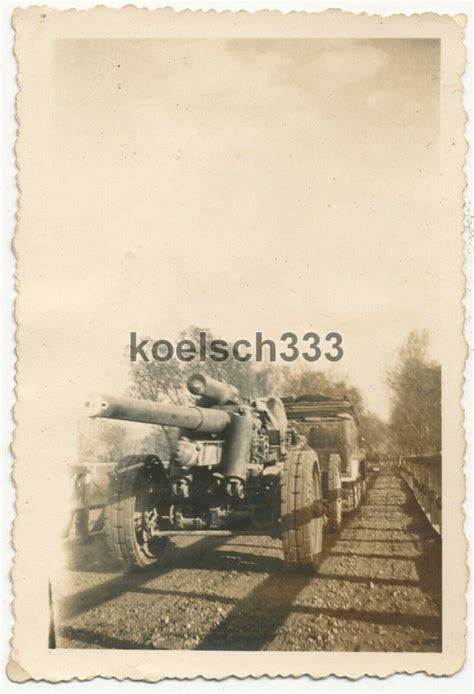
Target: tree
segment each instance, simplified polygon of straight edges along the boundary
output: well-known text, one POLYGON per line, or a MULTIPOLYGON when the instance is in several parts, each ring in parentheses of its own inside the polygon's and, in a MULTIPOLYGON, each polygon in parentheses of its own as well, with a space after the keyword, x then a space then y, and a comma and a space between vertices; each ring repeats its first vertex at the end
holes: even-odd
POLYGON ((127 453, 127 444, 126 446, 127 433, 124 426, 120 424, 112 422, 103 422, 101 437, 100 443, 103 451, 101 455, 101 459, 107 462, 119 462, 127 453))
POLYGON ((360 431, 363 438, 363 446, 366 451, 368 459, 379 457, 381 459, 389 457, 391 450, 391 446, 390 429, 388 423, 373 413, 365 410, 360 417, 360 431))
POLYGON ((415 331, 410 333, 399 352, 396 364, 387 374, 387 382, 392 392, 390 426, 392 436, 401 454, 417 454, 438 452, 441 448, 441 368, 439 364, 428 359, 427 354, 429 343, 429 335, 427 331, 415 331))
POLYGON ((363 397, 359 390, 348 382, 341 379, 336 380, 329 375, 325 373, 315 370, 310 367, 305 367, 296 371, 283 367, 282 371, 283 377, 280 384, 280 394, 284 395, 297 397, 306 394, 321 394, 329 397, 338 398, 346 397, 352 403, 360 415, 365 409, 363 397))
MULTIPOLYGON (((352 403, 361 417, 361 434, 366 440, 366 446, 383 450, 382 443, 388 428, 377 418, 366 410, 361 392, 345 379, 337 378, 307 366, 299 369, 269 363, 257 364, 250 362, 241 362, 232 357, 232 344, 226 341, 229 345, 230 357, 221 363, 208 358, 204 363, 196 359, 191 362, 185 362, 174 359, 164 362, 151 361, 147 362, 136 362, 131 365, 131 380, 130 393, 136 397, 166 403, 181 405, 193 403, 195 398, 187 391, 186 382, 192 372, 198 371, 214 378, 226 381, 238 388, 244 398, 253 398, 272 394, 280 396, 294 396, 319 393, 336 398, 347 397, 352 403)), ((169 427, 155 427, 155 431, 149 434, 142 445, 164 457, 168 457, 177 437, 177 429, 169 427)), ((217 339, 208 330, 193 326, 178 335, 178 340, 190 340, 199 346, 201 333, 205 334, 208 355, 211 341, 217 339)))
MULTIPOLYGON (((193 372, 198 371, 213 378, 226 381, 238 388, 244 398, 254 397, 263 378, 263 370, 258 375, 249 362, 241 362, 232 357, 232 346, 230 342, 230 357, 221 363, 208 358, 204 363, 195 359, 191 362, 184 362, 174 358, 165 362, 138 362, 131 365, 131 394, 139 398, 178 405, 192 404, 195 400, 186 387, 187 380, 193 372)), ((177 439, 177 430, 172 427, 161 427, 147 438, 149 444, 163 456, 168 456, 177 439), (162 436, 160 430, 165 434, 166 442, 162 436)), ((201 333, 206 335, 206 350, 210 353, 211 342, 216 339, 208 329, 192 326, 178 335, 178 342, 185 339, 199 345, 201 333)))
POLYGON ((137 454, 154 454, 158 456, 163 460, 169 460, 171 455, 171 451, 174 444, 177 440, 177 430, 167 427, 165 433, 165 427, 154 426, 149 428, 151 429, 150 433, 139 442, 136 450, 137 454))
POLYGON ((118 462, 126 455, 130 453, 131 443, 127 434, 126 427, 120 423, 103 420, 88 421, 79 431, 78 450, 79 462, 85 464, 93 462, 118 462))
MULTIPOLYGON (((259 379, 252 365, 248 362, 242 362, 235 359, 232 355, 232 343, 225 341, 229 344, 230 356, 224 361, 218 362, 208 358, 203 363, 196 358, 191 362, 184 362, 174 358, 164 362, 151 361, 147 362, 138 362, 131 365, 131 393, 140 398, 176 404, 184 404, 194 401, 186 387, 187 380, 193 372, 198 371, 215 379, 227 381, 239 389, 244 398, 255 396, 255 388, 259 379)), ((206 334, 206 348, 209 355, 211 343, 216 339, 209 330, 194 326, 189 328, 178 335, 178 342, 185 339, 189 340, 198 346, 201 334, 206 334)))

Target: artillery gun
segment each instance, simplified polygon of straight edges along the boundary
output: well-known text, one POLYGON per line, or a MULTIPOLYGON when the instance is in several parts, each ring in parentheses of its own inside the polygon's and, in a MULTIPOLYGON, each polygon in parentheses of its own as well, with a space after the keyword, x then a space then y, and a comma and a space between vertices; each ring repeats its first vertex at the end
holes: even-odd
POLYGON ((196 405, 178 406, 128 398, 101 397, 98 402, 86 404, 91 417, 107 418, 175 427, 180 431, 168 464, 155 455, 128 456, 116 466, 111 481, 105 516, 105 528, 108 542, 116 559, 126 568, 145 567, 156 562, 169 538, 176 535, 207 535, 258 534, 281 537, 285 560, 290 564, 317 567, 321 557, 324 523, 334 510, 340 492, 333 485, 339 481, 329 475, 325 479, 322 475, 316 451, 300 440, 295 429, 289 426, 284 404, 280 398, 267 397, 245 402, 235 387, 200 374, 194 374, 188 379, 187 388, 197 398, 196 405))

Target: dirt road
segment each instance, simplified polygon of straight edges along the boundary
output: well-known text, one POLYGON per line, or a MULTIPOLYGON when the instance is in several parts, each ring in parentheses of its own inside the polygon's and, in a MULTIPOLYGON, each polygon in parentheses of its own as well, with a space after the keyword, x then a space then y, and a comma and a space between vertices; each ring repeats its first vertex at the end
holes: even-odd
POLYGON ((367 498, 357 515, 347 517, 341 534, 337 539, 325 535, 325 555, 318 574, 298 573, 284 567, 279 541, 251 536, 205 538, 191 541, 181 538, 167 550, 160 567, 139 574, 123 575, 110 565, 103 537, 96 536, 87 544, 69 543, 68 592, 56 607, 57 646, 73 648, 259 650, 404 651, 441 651, 441 544, 419 509, 405 483, 392 470, 382 468, 382 472, 370 480, 367 498))

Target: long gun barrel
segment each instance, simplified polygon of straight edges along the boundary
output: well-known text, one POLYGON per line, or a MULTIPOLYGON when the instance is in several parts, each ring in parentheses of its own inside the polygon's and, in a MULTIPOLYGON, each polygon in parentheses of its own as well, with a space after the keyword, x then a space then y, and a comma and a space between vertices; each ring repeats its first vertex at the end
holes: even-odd
POLYGON ((222 433, 229 425, 232 417, 226 411, 209 408, 203 408, 195 406, 179 406, 167 404, 161 404, 144 400, 107 396, 101 396, 98 401, 86 401, 86 407, 89 411, 89 416, 96 418, 105 418, 176 427, 207 433, 222 433))

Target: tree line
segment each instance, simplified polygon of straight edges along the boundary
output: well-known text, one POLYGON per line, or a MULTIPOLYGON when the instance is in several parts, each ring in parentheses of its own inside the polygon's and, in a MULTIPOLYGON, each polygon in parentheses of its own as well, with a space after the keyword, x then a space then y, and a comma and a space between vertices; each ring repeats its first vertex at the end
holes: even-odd
MULTIPOLYGON (((224 362, 207 361, 199 366, 199 371, 215 378, 227 381, 237 387, 245 399, 262 395, 296 396, 317 393, 336 398, 347 396, 359 413, 361 444, 366 450, 369 458, 381 459, 414 453, 432 453, 441 449, 441 366, 428 359, 429 336, 427 332, 412 332, 407 337, 385 377, 391 396, 391 413, 388 423, 368 410, 361 391, 347 380, 305 365, 299 369, 286 365, 243 362, 230 358, 224 362)), ((94 460, 115 461, 130 453, 155 452, 166 459, 176 440, 177 430, 167 427, 147 427, 145 435, 140 438, 132 438, 129 429, 120 423, 103 421, 89 425, 89 432, 81 433, 79 456, 82 462, 94 460)), ((168 362, 138 362, 131 365, 129 390, 127 394, 137 398, 183 405, 194 401, 186 387, 187 378, 197 369, 195 364, 173 360, 168 362)), ((179 339, 192 339, 205 332, 209 341, 216 339, 209 330, 194 326, 180 334, 179 339)))
POLYGON ((441 452, 441 365, 428 358, 429 341, 429 333, 425 331, 410 332, 398 353, 395 365, 387 372, 387 381, 391 394, 391 412, 389 426, 392 444, 401 455, 433 453, 441 452))

